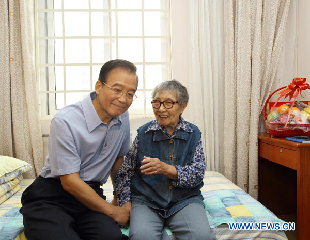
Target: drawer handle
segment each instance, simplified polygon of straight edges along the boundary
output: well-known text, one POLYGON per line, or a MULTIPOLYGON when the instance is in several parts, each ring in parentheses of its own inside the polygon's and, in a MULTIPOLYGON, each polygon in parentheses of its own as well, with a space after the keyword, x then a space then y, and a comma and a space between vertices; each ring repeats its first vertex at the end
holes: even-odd
POLYGON ((284 150, 280 149, 280 153, 282 153, 282 151, 284 150))

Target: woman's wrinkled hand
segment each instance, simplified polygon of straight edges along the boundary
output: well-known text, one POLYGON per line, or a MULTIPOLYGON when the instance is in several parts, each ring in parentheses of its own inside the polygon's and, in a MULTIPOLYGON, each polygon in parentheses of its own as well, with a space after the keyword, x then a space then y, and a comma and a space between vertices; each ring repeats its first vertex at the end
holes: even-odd
POLYGON ((144 155, 143 161, 140 163, 144 164, 140 167, 141 172, 146 175, 162 174, 171 179, 176 180, 178 179, 178 174, 176 169, 175 166, 167 164, 163 162, 159 159, 158 158, 154 158, 146 157, 144 155))
POLYGON ((157 158, 144 157, 142 163, 143 164, 140 168, 141 172, 147 175, 158 174, 165 174, 166 170, 166 166, 167 164, 161 161, 157 158))

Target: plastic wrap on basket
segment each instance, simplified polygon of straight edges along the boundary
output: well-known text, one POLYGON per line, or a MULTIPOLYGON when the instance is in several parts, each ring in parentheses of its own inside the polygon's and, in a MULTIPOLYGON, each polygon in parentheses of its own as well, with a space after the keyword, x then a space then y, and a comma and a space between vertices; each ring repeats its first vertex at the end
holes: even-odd
POLYGON ((307 105, 308 101, 296 101, 297 97, 300 94, 302 97, 302 91, 310 88, 309 84, 305 83, 306 79, 304 78, 294 78, 291 84, 286 87, 279 88, 271 94, 266 101, 263 111, 263 115, 266 125, 268 132, 272 135, 278 137, 286 137, 300 135, 306 135, 310 136, 310 105, 307 105), (273 94, 278 93, 280 96, 275 103, 270 106, 269 101, 273 94), (279 102, 279 99, 289 97, 289 102, 279 102), (267 104, 270 107, 267 110, 267 104))

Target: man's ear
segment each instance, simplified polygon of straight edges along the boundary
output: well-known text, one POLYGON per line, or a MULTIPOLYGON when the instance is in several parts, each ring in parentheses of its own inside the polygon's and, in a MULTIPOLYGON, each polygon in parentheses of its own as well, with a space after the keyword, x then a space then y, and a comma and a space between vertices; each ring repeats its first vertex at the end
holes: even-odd
POLYGON ((99 94, 102 86, 102 84, 100 80, 98 80, 95 85, 95 89, 97 96, 99 94))

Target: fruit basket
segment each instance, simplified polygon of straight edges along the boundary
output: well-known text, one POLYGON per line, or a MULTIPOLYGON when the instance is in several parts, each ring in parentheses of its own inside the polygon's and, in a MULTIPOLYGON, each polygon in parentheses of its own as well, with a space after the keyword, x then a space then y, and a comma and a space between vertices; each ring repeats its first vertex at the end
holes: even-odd
MULTIPOLYGON (((310 136, 310 107, 303 102, 296 101, 297 96, 303 90, 310 89, 309 84, 304 84, 307 86, 302 89, 297 85, 296 90, 291 91, 287 90, 290 86, 280 88, 271 93, 267 99, 263 109, 263 117, 266 124, 266 128, 270 134, 276 137, 289 137, 299 135, 310 136), (280 94, 280 96, 275 104, 271 108, 267 114, 267 107, 270 99, 275 93, 280 94), (276 105, 280 98, 289 96, 294 98, 293 102, 288 101, 283 104, 276 110, 276 105)), ((295 78, 292 82, 294 83, 295 78)), ((306 81, 304 79, 303 83, 306 81)))

